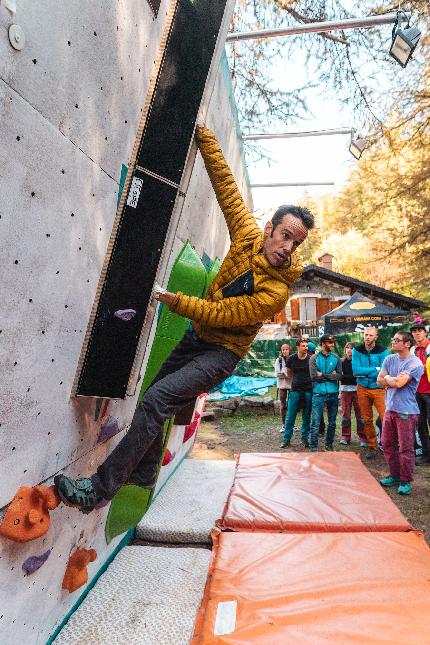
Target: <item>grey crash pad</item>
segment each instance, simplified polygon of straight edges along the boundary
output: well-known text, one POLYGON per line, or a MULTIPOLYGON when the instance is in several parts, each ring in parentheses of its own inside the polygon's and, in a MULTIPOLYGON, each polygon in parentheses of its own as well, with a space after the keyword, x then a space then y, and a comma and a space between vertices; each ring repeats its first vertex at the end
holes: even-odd
POLYGON ((204 590, 211 554, 209 550, 202 548, 175 548, 148 546, 131 546, 123 549, 100 578, 54 641, 55 645, 159 645, 163 644, 188 645, 192 635, 196 615, 204 590))
POLYGON ((223 509, 233 483, 235 472, 236 462, 232 460, 198 460, 186 459, 168 481, 136 528, 136 537, 143 540, 172 543, 200 543, 211 544, 211 531, 215 526, 215 521, 222 516, 223 509))

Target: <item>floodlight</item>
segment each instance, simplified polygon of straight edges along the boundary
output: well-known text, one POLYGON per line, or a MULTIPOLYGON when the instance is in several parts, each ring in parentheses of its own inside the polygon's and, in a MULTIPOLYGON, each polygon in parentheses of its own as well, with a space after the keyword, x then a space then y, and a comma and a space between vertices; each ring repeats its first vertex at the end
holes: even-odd
POLYGON ((396 22, 393 28, 392 37, 392 43, 389 52, 390 56, 394 58, 404 69, 409 61, 419 41, 422 32, 416 27, 410 27, 409 18, 405 29, 399 29, 399 19, 402 12, 398 12, 396 22))
POLYGON ((353 139, 352 137, 351 142, 349 147, 349 151, 357 160, 361 157, 364 150, 367 144, 367 140, 364 138, 358 137, 360 138, 353 139))

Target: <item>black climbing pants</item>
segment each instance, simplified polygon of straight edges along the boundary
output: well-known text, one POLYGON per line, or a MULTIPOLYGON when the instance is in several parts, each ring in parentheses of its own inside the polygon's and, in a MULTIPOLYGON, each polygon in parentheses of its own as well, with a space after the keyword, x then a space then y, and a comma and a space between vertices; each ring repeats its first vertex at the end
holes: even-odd
POLYGON ((430 426, 430 394, 416 392, 416 398, 419 409, 418 432, 422 447, 422 454, 424 459, 430 461, 430 439, 428 427, 430 426))
POLYGON ((237 355, 222 346, 205 342, 192 331, 187 331, 182 339, 164 363, 155 379, 144 395, 135 412, 130 428, 127 433, 92 477, 97 494, 106 499, 111 499, 123 484, 132 483, 142 486, 153 486, 162 451, 164 422, 195 399, 201 393, 208 392, 231 375, 239 359, 237 355))

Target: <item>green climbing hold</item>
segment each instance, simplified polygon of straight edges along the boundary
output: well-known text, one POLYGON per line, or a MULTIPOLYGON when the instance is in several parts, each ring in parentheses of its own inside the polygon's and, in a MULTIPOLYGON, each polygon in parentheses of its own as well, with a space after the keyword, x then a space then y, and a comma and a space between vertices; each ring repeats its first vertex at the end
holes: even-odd
MULTIPOLYGON (((189 325, 189 320, 170 311, 166 306, 162 305, 157 327, 139 397, 139 402, 165 360, 185 333, 189 325)), ((207 274, 203 264, 193 247, 187 241, 176 258, 169 279, 167 289, 173 293, 180 291, 186 294, 201 297, 205 289, 207 280, 207 274)))
POLYGON ((152 490, 143 488, 133 484, 127 484, 121 488, 112 500, 105 526, 105 533, 106 543, 108 544, 117 536, 136 526, 143 516, 148 507, 152 490))

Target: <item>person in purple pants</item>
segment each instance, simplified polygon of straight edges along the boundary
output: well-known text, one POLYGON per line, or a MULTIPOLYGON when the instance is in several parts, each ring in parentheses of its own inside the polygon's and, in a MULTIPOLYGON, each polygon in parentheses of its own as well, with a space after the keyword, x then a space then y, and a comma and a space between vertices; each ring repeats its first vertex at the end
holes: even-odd
POLYGON ((384 454, 389 470, 389 475, 379 481, 384 487, 398 485, 398 494, 410 495, 415 467, 415 454, 414 445, 416 428, 419 416, 419 410, 416 400, 416 391, 424 369, 421 361, 409 351, 415 342, 410 332, 397 331, 391 342, 394 353, 385 358, 377 379, 377 384, 385 389, 385 411, 382 428, 382 443, 384 454))

